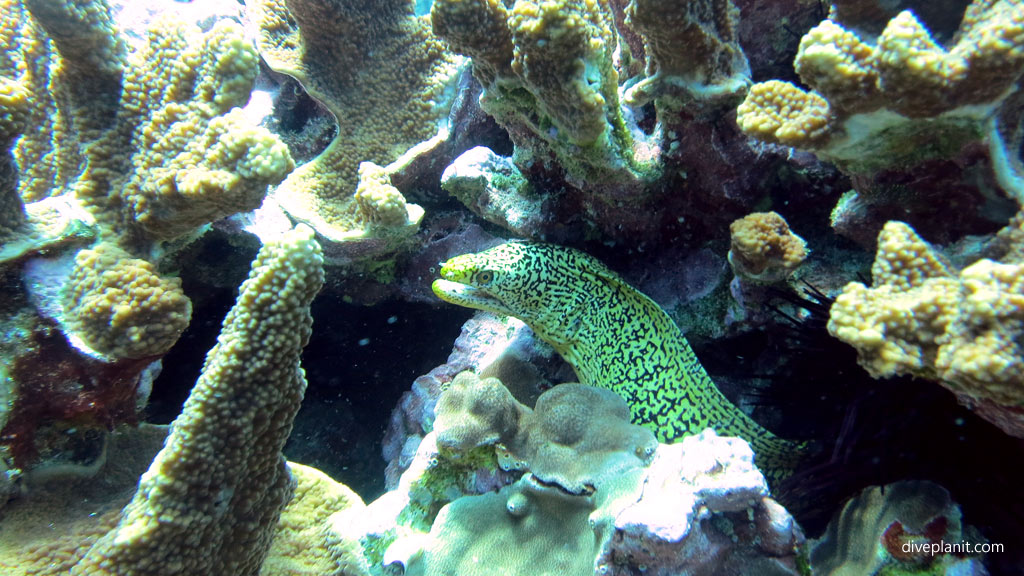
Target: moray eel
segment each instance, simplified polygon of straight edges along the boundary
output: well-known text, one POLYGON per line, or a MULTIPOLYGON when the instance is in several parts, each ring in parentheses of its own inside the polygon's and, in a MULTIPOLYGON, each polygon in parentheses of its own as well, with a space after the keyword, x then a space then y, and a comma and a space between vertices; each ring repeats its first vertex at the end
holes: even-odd
POLYGON ((752 445, 758 466, 773 481, 788 476, 807 446, 776 437, 731 403, 712 382, 674 321, 651 299, 631 286, 598 260, 575 249, 540 243, 507 243, 479 253, 456 256, 441 265, 440 278, 434 281, 431 289, 440 299, 454 304, 520 318, 571 365, 582 383, 606 387, 624 397, 629 405, 634 422, 651 428, 661 442, 670 442, 710 427, 722 435, 742 437, 752 445))

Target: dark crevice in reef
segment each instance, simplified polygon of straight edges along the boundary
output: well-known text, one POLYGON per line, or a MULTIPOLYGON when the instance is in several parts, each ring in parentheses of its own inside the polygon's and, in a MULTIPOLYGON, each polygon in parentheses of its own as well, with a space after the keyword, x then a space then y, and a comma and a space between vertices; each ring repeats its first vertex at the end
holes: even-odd
MULTIPOLYGON (((754 417, 784 437, 819 439, 818 450, 793 477, 774 489, 775 496, 791 512, 812 538, 820 535, 833 513, 841 509, 846 500, 863 488, 908 479, 931 480, 947 488, 962 510, 965 523, 973 525, 994 543, 1004 541, 1007 534, 1024 534, 1024 470, 1019 463, 1024 457, 1024 440, 1010 437, 957 402, 952 393, 933 382, 908 377, 874 380, 856 362, 856 351, 828 335, 824 323, 828 309, 827 302, 795 329, 782 322, 766 329, 693 347, 714 381, 744 386, 722 386, 733 401, 749 392, 751 385, 757 385, 754 417)), ((1024 562, 1024 551, 1007 549, 1006 554, 989 556, 988 563, 994 574, 1024 562)))
MULTIPOLYGON (((348 304, 325 288, 313 302, 314 331, 301 359, 309 385, 284 454, 291 460, 316 467, 350 487, 369 501, 384 492, 384 463, 380 445, 393 408, 415 378, 445 362, 465 320, 473 313, 467 309, 390 301, 370 307, 348 304)), ((249 262, 255 253, 229 244, 224 236, 214 231, 190 248, 182 260, 190 263, 182 272, 183 288, 194 304, 192 323, 163 362, 163 371, 156 380, 144 420, 156 423, 169 423, 180 413, 181 407, 200 372, 207 352, 215 344, 224 317, 233 305, 237 289, 247 275, 249 262)))
POLYGON ((368 307, 346 304, 326 293, 313 302, 314 332, 302 358, 309 385, 285 453, 290 459, 316 467, 350 487, 368 501, 384 493, 384 463, 381 453, 381 443, 392 411, 402 394, 410 388, 414 379, 446 361, 455 340, 472 311, 396 301, 391 301, 368 307))

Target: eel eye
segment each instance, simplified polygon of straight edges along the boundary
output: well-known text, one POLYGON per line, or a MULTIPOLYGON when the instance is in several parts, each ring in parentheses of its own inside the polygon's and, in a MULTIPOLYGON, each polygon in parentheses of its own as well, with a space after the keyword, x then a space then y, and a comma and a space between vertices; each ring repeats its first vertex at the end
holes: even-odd
POLYGON ((477 273, 476 280, 479 284, 488 284, 492 282, 494 277, 493 271, 489 270, 483 270, 477 273))

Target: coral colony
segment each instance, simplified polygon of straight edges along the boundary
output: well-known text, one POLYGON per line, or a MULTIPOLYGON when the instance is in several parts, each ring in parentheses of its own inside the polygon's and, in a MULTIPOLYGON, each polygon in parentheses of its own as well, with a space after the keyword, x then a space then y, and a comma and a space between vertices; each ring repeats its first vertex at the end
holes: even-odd
POLYGON ((145 0, 0 0, 0 571, 5 575, 446 576, 1015 574, 1024 569, 1024 399, 1024 1, 730 0, 145 0), (179 359, 206 355, 199 377, 183 378, 179 359), (427 318, 402 345, 397 340, 410 315, 427 318), (158 414, 175 393, 186 400, 160 425, 158 414), (454 317, 462 325, 457 338, 440 328, 454 317), (349 381, 369 365, 369 382, 349 381))

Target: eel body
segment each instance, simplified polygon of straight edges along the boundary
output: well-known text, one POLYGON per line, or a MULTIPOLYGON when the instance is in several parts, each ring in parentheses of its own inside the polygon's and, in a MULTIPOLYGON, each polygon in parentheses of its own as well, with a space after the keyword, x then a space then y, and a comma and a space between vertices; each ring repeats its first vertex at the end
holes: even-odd
POLYGON ((721 435, 740 436, 752 445, 757 463, 769 478, 777 479, 788 474, 804 452, 805 446, 775 436, 731 403, 712 382, 674 321, 651 299, 631 286, 598 260, 578 250, 549 244, 512 242, 479 253, 456 256, 444 263, 432 287, 435 294, 446 302, 520 318, 571 365, 582 383, 610 388, 628 401, 634 422, 651 428, 661 442, 671 442, 709 427, 721 435))

